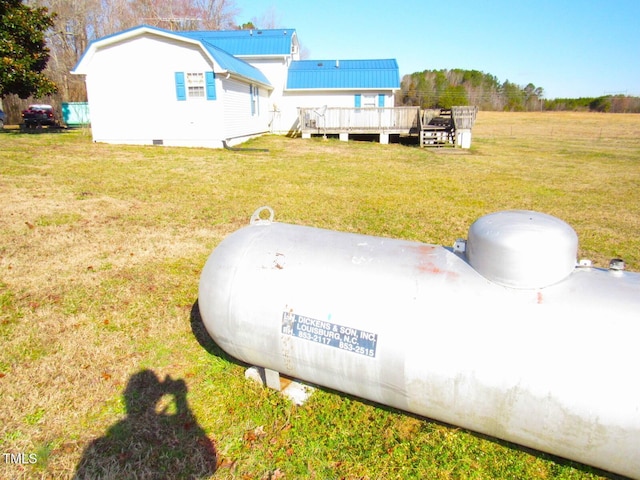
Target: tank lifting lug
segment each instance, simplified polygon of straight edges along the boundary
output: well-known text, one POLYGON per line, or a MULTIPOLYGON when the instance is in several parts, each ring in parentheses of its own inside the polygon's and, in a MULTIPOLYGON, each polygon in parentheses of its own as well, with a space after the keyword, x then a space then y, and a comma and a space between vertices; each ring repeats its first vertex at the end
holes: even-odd
POLYGON ((262 206, 255 211, 252 215, 250 219, 250 225, 268 225, 272 223, 274 219, 274 211, 271 207, 267 206, 262 206), (261 217, 264 211, 266 211, 269 213, 269 217, 266 219, 261 217))

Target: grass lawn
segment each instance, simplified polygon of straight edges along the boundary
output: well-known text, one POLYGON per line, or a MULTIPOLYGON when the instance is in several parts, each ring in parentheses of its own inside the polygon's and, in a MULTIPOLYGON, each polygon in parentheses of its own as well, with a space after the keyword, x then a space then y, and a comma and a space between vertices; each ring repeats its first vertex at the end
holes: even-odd
POLYGON ((269 153, 161 147, 95 145, 85 130, 30 134, 10 129, 0 133, 0 422, 0 478, 92 478, 97 470, 106 478, 320 478, 431 478, 541 478, 568 479, 601 478, 603 472, 327 390, 318 390, 301 408, 245 379, 243 366, 219 350, 202 331, 196 306, 200 272, 210 252, 225 236, 246 224, 257 206, 273 206, 278 221, 452 246, 478 216, 503 209, 534 209, 562 218, 579 233, 579 255, 604 268, 612 257, 624 258, 629 270, 640 271, 640 115, 568 113, 479 113, 470 150, 424 149, 403 145, 265 136, 242 145, 269 149, 269 153))

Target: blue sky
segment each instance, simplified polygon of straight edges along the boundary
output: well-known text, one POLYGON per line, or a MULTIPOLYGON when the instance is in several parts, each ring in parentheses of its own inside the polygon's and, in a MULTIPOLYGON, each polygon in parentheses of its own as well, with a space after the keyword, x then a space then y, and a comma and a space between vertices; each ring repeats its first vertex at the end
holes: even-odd
POLYGON ((264 27, 260 20, 273 19, 276 27, 296 28, 301 45, 312 59, 347 59, 396 58, 402 75, 428 69, 475 69, 494 75, 500 82, 509 81, 523 86, 530 83, 543 88, 546 98, 560 98, 595 97, 607 94, 623 94, 640 96, 640 0, 455 0, 315 0, 234 0, 239 11, 238 24, 257 18, 259 27, 264 27))

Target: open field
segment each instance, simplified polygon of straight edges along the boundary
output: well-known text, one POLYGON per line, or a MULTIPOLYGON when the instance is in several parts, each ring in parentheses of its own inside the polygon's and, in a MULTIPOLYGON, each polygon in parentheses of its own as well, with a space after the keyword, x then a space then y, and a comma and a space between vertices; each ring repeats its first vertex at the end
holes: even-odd
POLYGON ((270 204, 279 221, 451 246, 480 215, 503 209, 532 209, 558 216, 574 227, 580 239, 580 256, 603 268, 613 256, 625 259, 629 270, 640 271, 640 115, 557 113, 479 113, 470 150, 431 150, 399 145, 265 136, 242 146, 268 148, 268 153, 93 144, 87 131, 33 134, 0 131, 0 445, 0 478, 91 478, 97 468, 108 478, 298 478, 437 479, 490 478, 593 479, 605 476, 603 472, 326 390, 318 390, 305 405, 297 408, 277 394, 244 380, 244 366, 225 355, 203 333, 197 309, 198 279, 207 256, 225 236, 244 225, 257 207, 270 204))

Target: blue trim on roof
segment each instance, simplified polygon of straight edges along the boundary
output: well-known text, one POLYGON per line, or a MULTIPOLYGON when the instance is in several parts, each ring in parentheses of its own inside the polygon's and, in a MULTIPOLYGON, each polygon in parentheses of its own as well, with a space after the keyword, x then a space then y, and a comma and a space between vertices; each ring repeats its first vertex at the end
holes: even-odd
MULTIPOLYGON (((264 74, 258 69, 228 52, 218 46, 203 40, 208 34, 225 33, 235 33, 236 31, 222 32, 177 32, 147 25, 141 25, 102 37, 91 42, 75 66, 73 71, 75 71, 81 63, 85 56, 96 43, 127 34, 136 30, 155 32, 161 35, 177 37, 182 37, 188 40, 197 42, 220 66, 223 69, 252 81, 270 87, 272 86, 264 74), (204 34, 197 37, 196 33, 204 34)), ((289 50, 290 52, 291 38, 289 35, 289 50)), ((289 30, 293 32, 296 30, 289 30)))
POLYGON ((309 60, 293 61, 289 68, 286 88, 290 90, 301 89, 396 89, 400 88, 399 68, 395 59, 378 59, 376 60, 309 60))

